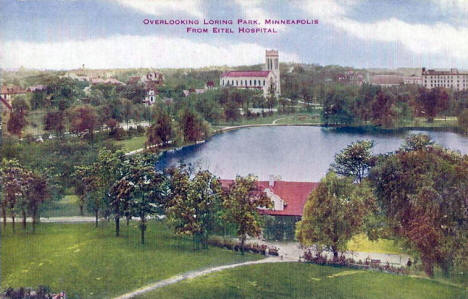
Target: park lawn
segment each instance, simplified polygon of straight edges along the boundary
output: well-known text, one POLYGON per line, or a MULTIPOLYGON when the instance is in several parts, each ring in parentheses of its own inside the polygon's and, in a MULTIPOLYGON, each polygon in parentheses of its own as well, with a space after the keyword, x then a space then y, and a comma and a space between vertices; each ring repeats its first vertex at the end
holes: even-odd
POLYGON ((117 145, 122 146, 122 149, 124 152, 128 152, 136 150, 142 148, 144 148, 146 140, 146 136, 138 136, 123 140, 117 141, 114 143, 117 145))
MULTIPOLYGON (((49 201, 43 204, 43 208, 40 214, 41 217, 59 217, 76 216, 80 216, 79 203, 79 196, 72 194, 70 195, 65 195, 64 198, 58 201, 49 201)), ((83 213, 87 216, 92 215, 85 208, 83 213)))
POLYGON ((300 113, 296 114, 292 114, 290 115, 286 114, 279 118, 276 122, 276 124, 281 125, 283 124, 288 125, 312 124, 320 125, 321 123, 321 119, 320 114, 315 114, 300 113))
POLYGON ((11 233, 10 223, 2 236, 1 257, 2 272, 1 277, 1 287, 36 287, 40 285, 48 285, 54 290, 67 292, 68 298, 107 298, 125 293, 162 279, 168 278, 177 274, 206 267, 247 261, 261 258, 260 254, 242 256, 236 252, 211 247, 207 250, 193 251, 191 239, 176 236, 162 223, 151 222, 148 226, 145 245, 140 244, 138 222, 131 222, 129 227, 122 223, 122 237, 115 237, 113 223, 101 222, 97 230, 92 223, 78 224, 40 224, 35 234, 24 232, 18 224, 16 235, 11 233))
POLYGON ((374 241, 369 240, 365 234, 360 234, 355 236, 348 242, 347 246, 349 251, 364 252, 370 252, 390 254, 406 254, 405 250, 395 241, 386 239, 381 239, 374 241))
POLYGON ((303 263, 273 263, 244 266, 215 273, 170 285, 148 293, 137 298, 274 298, 323 298, 336 299, 343 298, 352 299, 377 298, 381 299, 392 298, 422 299, 465 298, 466 293, 464 289, 435 281, 431 280, 364 270, 316 265, 303 263))

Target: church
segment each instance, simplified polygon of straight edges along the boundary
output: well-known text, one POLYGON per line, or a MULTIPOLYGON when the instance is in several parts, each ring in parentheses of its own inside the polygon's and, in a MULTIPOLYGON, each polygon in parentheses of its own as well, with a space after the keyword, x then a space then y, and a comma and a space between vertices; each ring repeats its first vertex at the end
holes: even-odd
POLYGON ((265 97, 269 96, 272 91, 276 97, 281 94, 280 81, 279 56, 277 50, 266 50, 264 70, 230 71, 223 73, 220 78, 220 87, 230 87, 246 89, 255 89, 262 90, 263 94, 265 97))

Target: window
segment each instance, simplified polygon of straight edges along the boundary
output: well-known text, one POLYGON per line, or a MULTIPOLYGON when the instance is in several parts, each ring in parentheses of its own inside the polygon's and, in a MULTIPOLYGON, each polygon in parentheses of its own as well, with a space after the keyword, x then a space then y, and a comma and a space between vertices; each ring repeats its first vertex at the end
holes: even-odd
POLYGON ((265 86, 265 80, 263 80, 263 86, 265 86))
POLYGON ((252 85, 252 80, 249 80, 249 85, 252 85))
POLYGON ((257 81, 256 83, 257 80, 254 80, 254 85, 257 85, 257 81))

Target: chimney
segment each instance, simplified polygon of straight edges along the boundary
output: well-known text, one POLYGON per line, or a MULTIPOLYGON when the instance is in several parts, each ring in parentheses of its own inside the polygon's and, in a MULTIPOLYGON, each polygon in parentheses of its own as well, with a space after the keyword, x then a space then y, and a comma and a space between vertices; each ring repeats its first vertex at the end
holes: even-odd
POLYGON ((274 187, 275 183, 275 176, 273 175, 269 175, 269 187, 274 187))

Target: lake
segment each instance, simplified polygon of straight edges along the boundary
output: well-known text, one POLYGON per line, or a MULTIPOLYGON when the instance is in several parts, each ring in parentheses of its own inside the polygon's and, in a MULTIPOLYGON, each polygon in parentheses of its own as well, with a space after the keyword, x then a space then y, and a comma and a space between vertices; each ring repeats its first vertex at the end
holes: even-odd
POLYGON ((468 154, 468 137, 453 132, 427 131, 420 131, 412 130, 396 132, 372 133, 357 129, 342 129, 307 126, 272 126, 270 127, 255 127, 239 129, 214 136, 204 143, 190 146, 171 152, 165 152, 156 165, 160 169, 182 162, 190 163, 202 169, 207 169, 224 179, 231 179, 238 175, 256 174, 261 180, 267 180, 270 175, 279 175, 284 181, 318 181, 324 176, 333 160, 335 154, 354 141, 366 139, 375 140, 374 153, 383 153, 393 151, 399 148, 407 135, 421 133, 429 135, 435 142, 453 150, 457 150, 465 154, 468 154))

